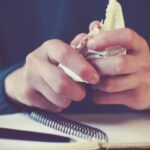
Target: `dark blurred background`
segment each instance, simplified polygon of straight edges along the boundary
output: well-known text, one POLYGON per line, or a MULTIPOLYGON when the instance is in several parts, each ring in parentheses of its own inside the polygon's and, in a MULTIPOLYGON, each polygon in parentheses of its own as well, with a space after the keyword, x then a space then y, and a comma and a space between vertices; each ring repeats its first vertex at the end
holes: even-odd
MULTIPOLYGON (((23 60, 28 53, 35 49, 46 40, 54 38, 58 38, 63 40, 69 43, 73 38, 77 34, 81 32, 88 32, 88 26, 91 21, 104 19, 105 14, 105 10, 109 0, 0 0, 0 66, 3 68, 19 62, 23 60)), ((150 0, 118 0, 122 4, 126 25, 126 26, 131 28, 138 32, 141 35, 146 38, 147 41, 150 42, 150 0)))

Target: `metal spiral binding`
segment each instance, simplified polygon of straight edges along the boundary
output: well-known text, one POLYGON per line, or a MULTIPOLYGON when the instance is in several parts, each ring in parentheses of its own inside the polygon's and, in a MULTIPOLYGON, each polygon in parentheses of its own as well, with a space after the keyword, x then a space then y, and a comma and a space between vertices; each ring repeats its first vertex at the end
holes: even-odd
POLYGON ((106 134, 101 130, 84 124, 68 119, 64 117, 50 112, 46 112, 38 109, 30 110, 31 109, 24 111, 24 114, 28 116, 32 119, 49 127, 56 130, 66 134, 70 135, 87 140, 92 141, 90 140, 96 139, 100 141, 101 142, 108 142, 108 138, 106 134))

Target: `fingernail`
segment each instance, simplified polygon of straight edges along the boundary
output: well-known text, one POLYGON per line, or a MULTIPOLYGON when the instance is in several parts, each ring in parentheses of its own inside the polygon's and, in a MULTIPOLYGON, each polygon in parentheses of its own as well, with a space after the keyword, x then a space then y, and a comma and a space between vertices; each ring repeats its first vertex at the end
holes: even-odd
POLYGON ((93 84, 94 84, 98 83, 99 79, 99 76, 96 74, 91 74, 88 79, 89 82, 93 84))

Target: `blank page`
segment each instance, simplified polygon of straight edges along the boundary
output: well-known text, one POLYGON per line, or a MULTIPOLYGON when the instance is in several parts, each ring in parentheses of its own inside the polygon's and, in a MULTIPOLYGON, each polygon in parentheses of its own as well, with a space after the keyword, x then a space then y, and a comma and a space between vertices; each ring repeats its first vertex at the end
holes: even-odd
POLYGON ((135 146, 139 147, 148 146, 150 147, 150 113, 128 113, 114 114, 110 114, 106 113, 108 114, 91 114, 79 115, 69 116, 67 117, 72 119, 72 118, 77 121, 79 121, 92 126, 95 127, 96 127, 102 130, 108 135, 110 146, 118 147, 122 145, 122 146, 126 147, 127 146, 135 147, 135 146))

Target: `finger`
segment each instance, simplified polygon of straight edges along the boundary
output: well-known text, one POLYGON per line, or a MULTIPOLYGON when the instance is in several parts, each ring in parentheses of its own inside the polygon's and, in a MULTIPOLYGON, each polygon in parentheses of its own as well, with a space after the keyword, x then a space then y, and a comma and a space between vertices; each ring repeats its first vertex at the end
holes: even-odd
POLYGON ((29 93, 27 90, 26 90, 23 92, 27 94, 24 94, 24 98, 23 96, 22 99, 23 103, 29 106, 35 107, 45 110, 54 112, 58 112, 62 111, 62 108, 58 107, 57 106, 53 104, 44 97, 37 91, 32 89, 32 91, 31 89, 29 93))
POLYGON ((76 47, 86 36, 87 38, 87 34, 85 33, 81 33, 79 34, 71 41, 71 45, 74 47, 76 47))
POLYGON ((84 80, 88 82, 93 84, 98 83, 99 79, 99 76, 97 72, 91 64, 86 61, 84 57, 79 54, 76 50, 64 43, 58 40, 52 40, 46 43, 44 47, 46 50, 47 48, 49 58, 50 60, 55 61, 59 63, 68 68, 78 75, 84 80))
POLYGON ((135 90, 129 90, 121 92, 115 93, 110 93, 99 91, 94 91, 93 95, 93 99, 96 104, 108 105, 112 104, 119 105, 124 105, 128 107, 133 109, 142 110, 146 108, 146 105, 144 101, 143 102, 140 95, 139 97, 140 93, 140 90, 139 92, 136 88, 135 90))
POLYGON ((119 92, 123 91, 137 88, 140 84, 141 78, 139 74, 132 74, 130 75, 125 75, 108 77, 108 76, 102 78, 101 82, 97 85, 96 84, 96 88, 97 88, 102 91, 111 93, 114 92, 119 92))
POLYGON ((118 93, 108 93, 100 91, 94 91, 93 96, 93 101, 97 104, 108 105, 112 104, 119 105, 124 105, 128 107, 132 107, 134 99, 133 100, 130 96, 130 92, 128 91, 126 91, 118 93))
POLYGON ((70 105, 71 101, 70 99, 63 95, 56 94, 52 89, 45 81, 41 80, 36 86, 37 87, 35 87, 38 92, 40 93, 49 101, 54 105, 58 107, 63 109, 68 107, 70 105))
POLYGON ((52 88, 55 93, 60 94, 61 94, 68 97, 70 99, 75 101, 79 101, 83 99, 85 96, 85 89, 79 84, 75 82, 69 77, 65 74, 61 68, 58 68, 58 67, 47 62, 41 62, 40 65, 40 72, 39 72, 42 79, 52 88))
POLYGON ((101 22, 96 20, 94 21, 92 21, 89 26, 89 31, 92 31, 94 27, 96 27, 100 28, 101 26, 101 22))
POLYGON ((132 56, 134 55, 130 55, 126 54, 128 55, 116 56, 114 56, 103 59, 94 59, 90 60, 91 64, 94 64, 92 65, 96 67, 95 68, 99 71, 101 75, 114 75, 129 74, 133 73, 138 72, 141 67, 142 64, 140 58, 138 57, 132 56))
POLYGON ((147 51, 148 49, 148 47, 145 40, 135 32, 133 30, 126 28, 124 29, 120 29, 109 31, 102 32, 102 33, 92 38, 88 41, 87 45, 89 49, 100 50, 104 50, 106 48, 118 45, 120 45, 128 49, 132 50, 132 53, 143 53, 143 51, 147 51))

